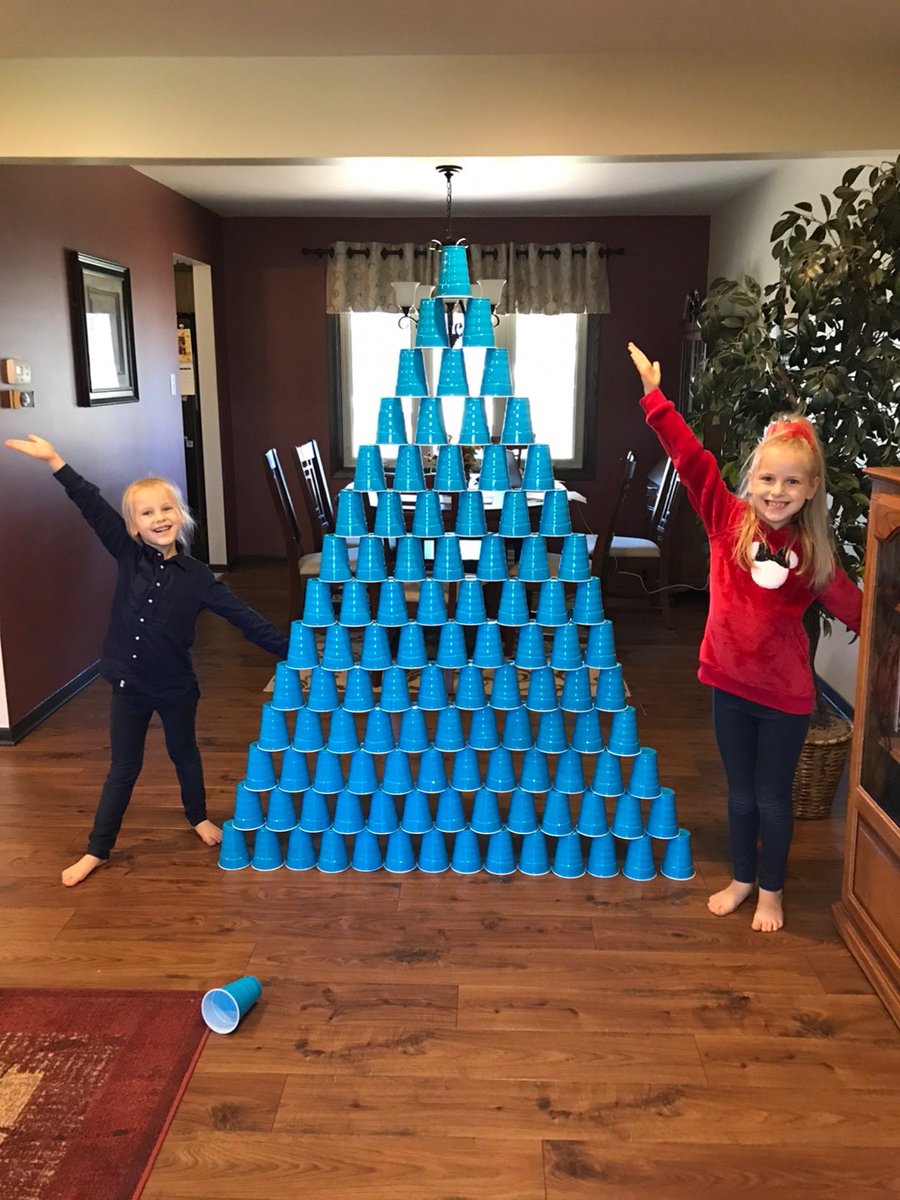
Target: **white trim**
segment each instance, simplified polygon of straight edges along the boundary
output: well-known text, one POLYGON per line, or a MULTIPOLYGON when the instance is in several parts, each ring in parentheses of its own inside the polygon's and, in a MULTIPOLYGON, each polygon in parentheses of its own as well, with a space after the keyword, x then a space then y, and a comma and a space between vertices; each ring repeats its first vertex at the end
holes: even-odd
POLYGON ((0 727, 5 728, 10 728, 8 702, 5 681, 5 676, 2 651, 2 640, 0 640, 0 727))
POLYGON ((189 262, 193 269, 194 313, 197 342, 197 357, 200 380, 200 408, 202 437, 204 482, 209 562, 219 564, 228 563, 228 554, 225 516, 221 437, 217 375, 211 268, 207 263, 181 259, 189 262))

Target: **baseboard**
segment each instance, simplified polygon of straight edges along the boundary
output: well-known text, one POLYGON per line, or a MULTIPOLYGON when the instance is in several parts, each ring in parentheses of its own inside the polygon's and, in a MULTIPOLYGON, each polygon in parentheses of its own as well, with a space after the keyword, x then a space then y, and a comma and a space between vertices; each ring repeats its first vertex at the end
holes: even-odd
POLYGON ((854 716, 854 706, 824 680, 816 675, 816 684, 827 701, 836 711, 847 719, 852 721, 854 716))
POLYGON ((51 715, 92 682, 99 674, 99 661, 96 661, 59 689, 10 727, 0 727, 0 746, 12 746, 17 744, 51 715))

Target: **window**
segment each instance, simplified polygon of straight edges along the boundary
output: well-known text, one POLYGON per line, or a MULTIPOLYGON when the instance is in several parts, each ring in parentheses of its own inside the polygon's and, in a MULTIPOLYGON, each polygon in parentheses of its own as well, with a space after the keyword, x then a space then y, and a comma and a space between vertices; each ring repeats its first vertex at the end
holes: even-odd
MULTIPOLYGON (((547 443, 559 472, 570 477, 585 473, 585 450, 593 445, 593 404, 586 399, 596 394, 596 350, 599 318, 578 314, 516 314, 501 317, 496 333, 496 345, 507 347, 516 394, 529 396, 536 441, 547 443)), ((380 397, 394 394, 399 349, 413 345, 415 326, 398 326, 398 314, 378 313, 349 313, 330 318, 333 462, 341 464, 344 473, 352 469, 359 445, 374 441, 380 397)), ((472 348, 465 351, 467 375, 472 394, 478 393, 485 351, 472 348)), ((449 435, 460 426, 463 397, 444 397, 442 406, 449 435)), ((487 401, 493 434, 499 435, 502 423, 503 400, 487 401)), ((431 386, 436 383, 440 351, 424 352, 431 386)), ((416 399, 403 398, 410 435, 413 431, 417 406, 416 399)))

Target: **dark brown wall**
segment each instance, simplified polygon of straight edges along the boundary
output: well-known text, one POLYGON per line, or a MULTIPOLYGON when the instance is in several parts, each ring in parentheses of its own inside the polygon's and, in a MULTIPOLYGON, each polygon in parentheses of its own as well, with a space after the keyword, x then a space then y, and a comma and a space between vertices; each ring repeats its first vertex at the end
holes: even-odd
MULTIPOLYGON (((0 166, 0 357, 24 358, 32 367, 36 405, 33 412, 0 410, 0 441, 38 431, 116 503, 127 481, 151 471, 185 482, 180 400, 170 394, 170 373, 177 372, 173 252, 212 264, 215 277, 220 268, 221 222, 217 217, 127 167, 0 166), (131 270, 140 402, 95 408, 77 408, 65 254, 69 247, 126 264, 131 270)), ((0 629, 11 725, 15 723, 98 658, 114 576, 113 565, 45 466, 0 448, 0 629)))
MULTIPOLYGON (((267 219, 232 219, 224 221, 227 349, 233 435, 237 552, 243 555, 282 553, 282 544, 261 467, 263 450, 275 444, 285 461, 291 444, 315 436, 327 457, 329 453, 325 327, 325 260, 300 254, 303 247, 326 246, 335 240, 427 241, 441 232, 440 220, 334 219, 267 219)), ((596 453, 592 479, 572 484, 588 496, 588 520, 605 500, 604 479, 610 465, 625 449, 634 448, 639 457, 638 480, 627 516, 634 532, 641 530, 640 480, 660 457, 659 446, 644 425, 637 401, 641 392, 625 349, 628 340, 636 340, 663 363, 666 378, 673 387, 678 377, 683 300, 688 290, 705 290, 708 244, 708 218, 617 217, 566 219, 459 219, 457 232, 473 242, 597 240, 625 248, 625 254, 609 258, 612 314, 602 319, 596 453)))

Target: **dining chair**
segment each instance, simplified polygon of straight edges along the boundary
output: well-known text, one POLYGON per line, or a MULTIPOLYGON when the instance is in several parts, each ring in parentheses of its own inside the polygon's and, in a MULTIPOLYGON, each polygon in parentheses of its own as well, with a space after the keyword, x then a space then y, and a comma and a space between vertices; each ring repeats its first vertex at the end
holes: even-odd
POLYGON ((335 508, 327 483, 322 456, 316 439, 292 446, 292 455, 300 482, 311 531, 314 552, 321 552, 324 534, 335 532, 335 508))
POLYGON ((264 453, 264 469, 284 542, 288 565, 289 600, 288 623, 301 615, 307 578, 318 574, 321 561, 321 552, 305 553, 300 528, 292 498, 288 488, 276 448, 271 448, 264 453))

